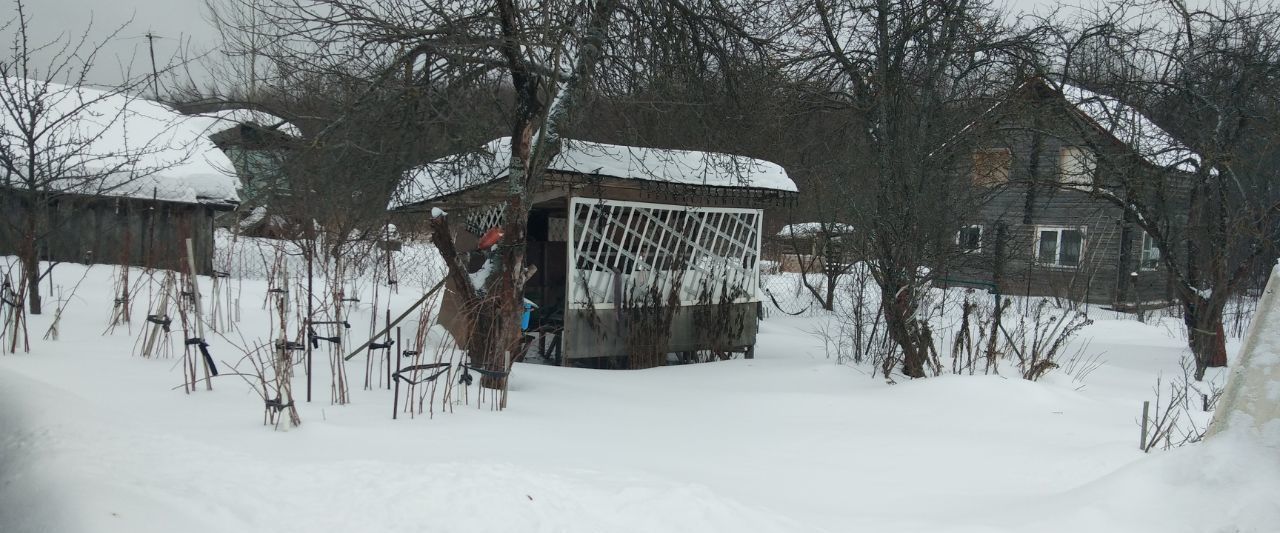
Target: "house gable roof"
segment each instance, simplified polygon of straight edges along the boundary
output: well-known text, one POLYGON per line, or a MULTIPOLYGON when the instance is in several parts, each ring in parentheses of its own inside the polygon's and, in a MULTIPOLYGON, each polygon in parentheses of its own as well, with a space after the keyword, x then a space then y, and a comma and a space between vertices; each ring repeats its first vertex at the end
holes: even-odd
POLYGON ((996 115, 1013 100, 1027 94, 1034 94, 1041 98, 1052 97, 1059 98, 1079 117, 1083 119, 1095 130, 1124 147, 1147 163, 1157 167, 1174 169, 1186 172, 1195 172, 1201 160, 1197 154, 1133 107, 1123 103, 1119 99, 1065 83, 1052 84, 1039 76, 1025 81, 958 131, 948 144, 973 129, 975 125, 991 116, 996 115))
POLYGON ((1072 85, 1063 83, 1056 89, 1066 101, 1103 131, 1130 148, 1136 154, 1149 163, 1158 167, 1175 169, 1187 172, 1196 172, 1201 160, 1198 155, 1137 110, 1115 98, 1072 85))

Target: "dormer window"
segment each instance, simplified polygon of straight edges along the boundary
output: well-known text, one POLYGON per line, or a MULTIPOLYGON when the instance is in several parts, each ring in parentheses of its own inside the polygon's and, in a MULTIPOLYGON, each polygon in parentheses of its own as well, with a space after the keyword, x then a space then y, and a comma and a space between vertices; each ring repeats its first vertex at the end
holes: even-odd
POLYGON ((1012 159, 1010 150, 1006 147, 976 150, 973 157, 973 164, 972 183, 977 186, 989 187, 1007 183, 1009 179, 1012 159))
POLYGON ((1096 169, 1096 156, 1092 151, 1084 147, 1073 147, 1063 147, 1060 151, 1059 163, 1060 177, 1060 182, 1064 184, 1089 186, 1094 184, 1094 177, 1096 169))

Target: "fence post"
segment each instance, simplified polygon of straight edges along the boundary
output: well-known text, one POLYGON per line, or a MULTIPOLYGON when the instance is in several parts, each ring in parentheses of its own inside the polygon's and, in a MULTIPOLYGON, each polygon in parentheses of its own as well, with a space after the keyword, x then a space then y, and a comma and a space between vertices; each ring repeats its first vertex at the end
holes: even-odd
POLYGON ((1147 448, 1148 429, 1148 425, 1150 401, 1144 401, 1143 406, 1141 432, 1140 447, 1139 449, 1145 452, 1147 448))

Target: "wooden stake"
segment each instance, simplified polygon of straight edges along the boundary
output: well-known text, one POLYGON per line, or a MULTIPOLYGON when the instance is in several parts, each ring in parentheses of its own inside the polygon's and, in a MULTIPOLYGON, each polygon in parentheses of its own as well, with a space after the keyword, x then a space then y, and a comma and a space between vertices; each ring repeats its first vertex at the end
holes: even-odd
MULTIPOLYGON (((397 326, 396 331, 397 340, 396 347, 396 361, 395 363, 397 376, 401 369, 401 358, 402 358, 400 345, 401 335, 401 330, 397 326)), ((399 380, 396 380, 394 387, 393 398, 393 420, 396 420, 398 415, 398 401, 400 389, 399 380)))
MULTIPOLYGON (((387 388, 389 391, 391 388, 391 383, 392 375, 391 366, 392 350, 388 347, 386 350, 386 366, 387 388)), ((387 325, 387 332, 384 340, 389 343, 390 341, 390 331, 391 326, 390 321, 391 320, 389 304, 390 302, 390 298, 388 298, 388 307, 385 312, 385 317, 387 325)), ((395 344, 397 353, 399 350, 399 328, 397 328, 397 339, 395 344)))
MULTIPOLYGON (((151 309, 150 315, 155 316, 166 316, 171 292, 175 281, 172 273, 167 273, 162 283, 159 305, 151 309)), ((150 331, 145 339, 142 353, 144 357, 149 358, 153 357, 154 353, 155 344, 163 332, 164 328, 161 324, 153 324, 150 331)))
POLYGON ((378 332, 347 355, 345 359, 350 360, 378 337, 386 334, 390 327, 397 325, 407 317, 412 311, 416 309, 444 285, 445 281, 443 279, 429 290, 416 302, 407 309, 393 321, 382 331, 378 332))
MULTIPOLYGON (((307 244, 309 248, 305 253, 307 264, 307 274, 306 315, 303 321, 304 331, 304 335, 309 334, 310 322, 313 317, 313 282, 314 242, 308 239, 307 244)), ((305 343, 306 371, 306 400, 309 404, 312 400, 312 362, 313 358, 312 347, 309 337, 305 343)))
POLYGON ((1141 431, 1140 444, 1139 450, 1146 451, 1147 447, 1146 447, 1148 436, 1148 426, 1150 401, 1144 401, 1143 406, 1141 431))
POLYGON ((504 353, 504 370, 507 374, 502 379, 502 389, 500 393, 500 402, 498 408, 500 410, 505 409, 507 402, 507 393, 512 362, 511 353, 509 350, 504 353))
MULTIPOLYGON (((186 238, 186 245, 188 260, 190 289, 192 293, 195 328, 198 337, 206 342, 204 326, 202 318, 201 305, 201 297, 198 284, 198 280, 195 261, 193 240, 190 238, 186 238)), ((206 390, 212 390, 209 363, 204 357, 200 357, 205 376, 206 386, 206 390)))

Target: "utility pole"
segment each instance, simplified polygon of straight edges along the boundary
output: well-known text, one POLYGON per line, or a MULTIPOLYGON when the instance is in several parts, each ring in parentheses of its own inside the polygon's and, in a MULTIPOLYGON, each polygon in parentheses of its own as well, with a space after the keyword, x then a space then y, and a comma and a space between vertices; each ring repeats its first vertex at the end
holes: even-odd
POLYGON ((153 74, 151 80, 153 88, 153 97, 157 100, 161 99, 158 92, 158 73, 156 65, 154 47, 154 41, 158 36, 149 31, 144 35, 148 42, 150 60, 153 74))

